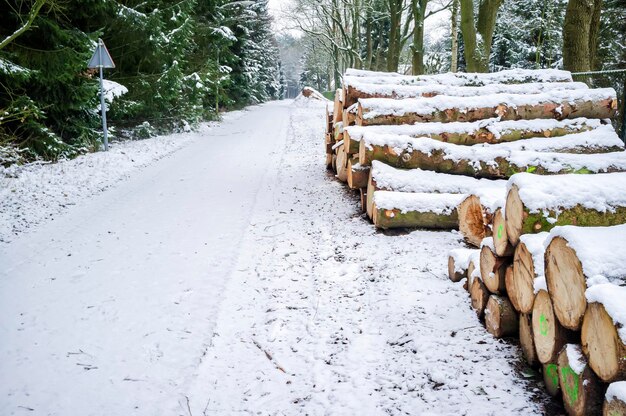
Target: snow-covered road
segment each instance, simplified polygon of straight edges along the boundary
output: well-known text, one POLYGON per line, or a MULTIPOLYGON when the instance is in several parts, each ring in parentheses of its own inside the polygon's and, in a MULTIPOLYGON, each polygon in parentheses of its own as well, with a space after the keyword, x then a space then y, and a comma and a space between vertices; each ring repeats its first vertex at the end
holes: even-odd
POLYGON ((452 415, 541 414, 547 399, 525 381, 515 367, 522 364, 517 349, 488 335, 470 310, 466 292, 446 279, 446 250, 459 245, 458 234, 443 232, 416 232, 392 236, 376 232, 359 214, 356 200, 323 171, 323 107, 315 104, 299 107, 289 102, 276 102, 252 108, 239 119, 225 122, 171 155, 133 174, 130 179, 85 201, 52 220, 0 247, 0 415, 228 415, 232 414, 343 415, 414 414, 452 415))

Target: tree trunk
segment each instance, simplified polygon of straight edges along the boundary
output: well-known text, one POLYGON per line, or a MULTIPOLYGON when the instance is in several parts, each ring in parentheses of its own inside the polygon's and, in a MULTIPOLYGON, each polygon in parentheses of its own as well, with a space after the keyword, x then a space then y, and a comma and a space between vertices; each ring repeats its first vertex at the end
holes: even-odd
POLYGON ((400 43, 401 31, 402 9, 403 1, 401 0, 388 0, 390 15, 389 41, 387 59, 387 72, 397 72, 398 70, 400 51, 401 45, 400 43))
POLYGON ((560 325, 554 314, 552 302, 547 291, 540 289, 535 298, 532 313, 532 328, 538 360, 543 364, 553 363, 556 362, 558 354, 561 349, 568 341, 572 335, 560 325))
POLYGON ((529 181, 521 184, 523 193, 517 184, 512 185, 507 195, 506 204, 506 230, 510 244, 517 245, 520 235, 551 230, 554 226, 567 225, 592 226, 608 226, 626 223, 626 206, 620 206, 618 201, 607 201, 606 188, 605 184, 610 180, 614 185, 614 196, 618 198, 626 193, 626 174, 615 173, 584 176, 574 175, 559 177, 552 187, 550 178, 533 177, 535 184, 529 181), (611 207, 611 210, 601 211, 586 207, 582 203, 571 206, 545 206, 545 199, 541 197, 543 207, 528 206, 539 194, 550 195, 557 203, 563 199, 554 197, 560 194, 566 195, 571 192, 571 188, 582 181, 586 184, 585 199, 611 207), (522 195, 527 195, 529 202, 524 202, 522 195), (535 185, 536 191, 532 192, 535 185), (568 181, 571 186, 567 186, 568 181))
POLYGON ((497 257, 491 246, 485 245, 481 248, 480 261, 480 273, 482 281, 490 292, 494 294, 502 294, 506 293, 505 282, 505 275, 511 259, 508 257, 497 257))
POLYGON ((467 72, 488 72, 489 59, 493 34, 495 27, 496 17, 503 0, 483 0, 480 4, 477 25, 474 21, 474 4, 473 0, 460 0, 461 21, 460 26, 464 42, 464 50, 467 67, 467 72), (480 42, 477 35, 480 34, 480 42))
POLYGON ((397 228, 457 229, 458 223, 457 207, 464 197, 463 195, 449 194, 409 193, 385 191, 376 191, 373 196, 372 219, 375 226, 382 229, 397 228))
POLYGON ((604 393, 601 383, 588 365, 585 360, 580 346, 573 344, 567 344, 559 354, 558 359, 559 380, 563 394, 563 400, 567 413, 574 416, 595 415, 601 413, 604 393))
MULTIPOLYGON (((619 335, 613 319, 607 312, 602 303, 593 302, 588 304, 583 320, 581 335, 582 348, 589 361, 589 365, 602 381, 607 382, 611 382, 621 380, 626 380, 626 345, 619 335)), ((626 303, 623 308, 626 310, 626 303)))
POLYGON ((599 28, 599 18, 602 5, 602 0, 569 0, 566 11, 563 29, 563 64, 565 69, 574 72, 581 72, 593 70, 596 52, 599 28))
POLYGON ((424 23, 426 8, 428 4, 428 0, 411 0, 411 3, 414 21, 413 42, 411 46, 412 58, 412 75, 419 75, 424 74, 424 23))
POLYGON ((520 345, 524 357, 528 365, 535 368, 539 363, 536 352, 532 327, 531 314, 519 314, 519 335, 520 345))
POLYGON ((503 296, 491 295, 487 303, 485 311, 485 323, 487 331, 497 338, 512 336, 518 333, 518 319, 517 314, 507 298, 503 296))
POLYGON ((456 73, 458 69, 458 24, 459 4, 459 0, 453 0, 452 5, 451 28, 451 67, 450 71, 453 73, 456 73))

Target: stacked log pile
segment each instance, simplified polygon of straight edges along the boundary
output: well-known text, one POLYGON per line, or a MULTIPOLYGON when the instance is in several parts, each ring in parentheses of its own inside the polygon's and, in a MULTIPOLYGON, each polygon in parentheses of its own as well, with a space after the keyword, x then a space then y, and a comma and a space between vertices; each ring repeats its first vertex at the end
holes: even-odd
POLYGON ((449 278, 467 288, 473 309, 494 337, 519 337, 521 351, 528 364, 541 370, 548 393, 562 397, 567 413, 575 415, 600 414, 626 416, 626 224, 626 150, 607 120, 614 116, 617 103, 613 89, 588 89, 584 84, 572 82, 569 72, 514 70, 491 74, 450 74, 416 77, 348 69, 328 117, 326 139, 327 165, 339 180, 360 193, 362 209, 377 228, 459 229, 469 247, 451 251, 448 261, 449 278))

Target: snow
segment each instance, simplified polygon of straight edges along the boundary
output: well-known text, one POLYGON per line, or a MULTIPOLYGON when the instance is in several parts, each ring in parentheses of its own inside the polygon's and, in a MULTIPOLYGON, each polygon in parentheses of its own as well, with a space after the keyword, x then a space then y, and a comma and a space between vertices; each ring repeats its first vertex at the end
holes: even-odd
POLYGON ((469 194, 479 196, 482 205, 493 211, 499 207, 503 206, 506 198, 506 180, 477 179, 465 176, 453 175, 418 169, 405 170, 394 168, 379 161, 372 161, 371 175, 376 182, 376 188, 389 191, 422 193, 431 192, 457 194, 469 194))
POLYGON ((582 350, 580 346, 576 344, 567 344, 565 347, 569 366, 576 374, 580 375, 584 370, 587 364, 585 359, 582 353, 582 350))
POLYGON ((588 288, 585 294, 588 302, 597 302, 602 304, 610 317, 612 318, 622 342, 626 344, 626 287, 608 283, 604 283, 594 285, 588 288))
POLYGON ((485 237, 481 242, 480 247, 482 250, 482 247, 488 247, 492 250, 491 251, 495 253, 495 247, 493 237, 485 237))
POLYGON ((626 403, 626 381, 618 381, 610 384, 609 385, 605 395, 605 397, 609 402, 616 399, 626 403))
POLYGON ((545 276, 546 275, 541 275, 543 276, 539 276, 534 280, 533 285, 535 295, 536 294, 541 290, 548 292, 547 283, 545 276))
MULTIPOLYGON (((536 277, 535 280, 543 278, 545 283, 544 258, 545 248, 544 243, 550 233, 546 232, 541 232, 536 234, 524 234, 520 236, 520 240, 525 246, 532 257, 534 272, 536 277)), ((537 293, 540 288, 542 288, 540 283, 539 288, 535 284, 535 293, 537 293)))
POLYGON ((481 278, 480 271, 480 250, 475 250, 471 255, 469 262, 474 264, 474 268, 473 272, 469 275, 468 276, 468 285, 470 285, 470 287, 473 282, 473 279, 477 278, 481 278))
MULTIPOLYGON (((311 87, 304 87, 301 93, 296 97, 294 101, 294 105, 300 107, 312 106, 314 107, 318 106, 318 102, 327 103, 331 102, 319 92, 311 87)), ((329 112, 333 112, 330 109, 329 112)))
POLYGON ((478 108, 495 108, 501 105, 505 105, 509 107, 532 106, 558 102, 565 102, 573 104, 583 101, 596 101, 610 99, 616 99, 616 91, 610 87, 584 90, 560 90, 528 95, 505 93, 480 96, 468 96, 459 101, 459 97, 440 95, 432 97, 407 98, 398 100, 390 98, 362 98, 358 100, 362 110, 364 119, 370 119, 384 115, 400 116, 411 113, 428 115, 450 109, 454 109, 462 112, 478 108))
POLYGON ((453 258, 455 267, 455 272, 463 272, 467 270, 471 261, 475 258, 477 254, 480 255, 480 250, 476 249, 457 248, 449 251, 447 256, 453 258))
POLYGON ((127 93, 128 91, 127 87, 114 81, 103 79, 103 89, 105 94, 105 98, 108 102, 112 102, 114 99, 127 93))
MULTIPOLYGON (((136 415, 269 414, 385 415, 398 414, 493 415, 508 413, 542 415, 550 400, 534 382, 519 375, 520 353, 516 346, 493 339, 472 312, 466 290, 447 279, 446 252, 462 243, 459 233, 419 231, 394 235, 377 232, 360 214, 359 201, 324 171, 322 147, 324 104, 302 108, 283 102, 254 107, 238 120, 229 120, 204 135, 191 134, 185 145, 176 152, 133 172, 104 191, 86 194, 73 205, 0 247, 0 382, 0 414, 136 415)), ((87 177, 94 172, 86 168, 84 173, 69 171, 67 176, 87 177)), ((36 192, 36 187, 25 187, 24 192, 36 192)), ((57 187, 61 193, 70 179, 57 187)))
POLYGON ((369 133, 382 134, 409 135, 407 136, 418 137, 446 133, 465 133, 470 134, 475 133, 481 129, 487 129, 497 139, 514 130, 535 132, 543 134, 546 130, 552 130, 558 128, 581 128, 594 129, 601 126, 600 120, 595 119, 579 118, 562 120, 544 119, 500 121, 497 117, 473 122, 450 122, 446 123, 436 122, 395 125, 351 126, 346 128, 351 137, 355 140, 359 140, 369 133))
POLYGON ((32 71, 31 70, 18 65, 11 62, 4 58, 0 57, 0 73, 8 75, 15 75, 17 74, 25 76, 29 75, 32 71))
POLYGON ((534 175, 527 173, 520 173, 512 176, 507 183, 507 190, 514 185, 518 187, 520 197, 526 207, 532 213, 551 210, 572 208, 578 205, 601 212, 615 212, 616 208, 626 206, 626 173, 617 172, 591 175, 565 174, 566 175, 546 176, 534 175))
POLYGON ((626 250, 620 249, 626 246, 626 224, 607 227, 596 227, 558 226, 552 229, 544 244, 546 248, 555 237, 562 237, 575 252, 582 265, 583 274, 588 278, 593 278, 597 276, 603 276, 613 283, 626 283, 626 250))
POLYGON ((468 195, 461 194, 433 193, 415 193, 384 191, 374 191, 373 200, 376 205, 376 208, 389 210, 398 209, 401 213, 414 212, 422 212, 420 213, 430 212, 441 215, 446 215, 451 214, 468 195))

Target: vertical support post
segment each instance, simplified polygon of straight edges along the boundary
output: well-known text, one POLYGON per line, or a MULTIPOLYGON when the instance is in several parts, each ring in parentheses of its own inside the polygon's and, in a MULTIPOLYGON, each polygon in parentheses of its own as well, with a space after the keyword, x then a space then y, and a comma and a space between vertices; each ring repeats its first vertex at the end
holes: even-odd
POLYGON ((108 152, 108 135, 106 117, 106 110, 104 94, 103 79, 103 66, 102 53, 103 43, 100 38, 98 41, 98 51, 100 62, 99 68, 100 82, 100 98, 102 119, 103 133, 103 138, 104 150, 108 152))

